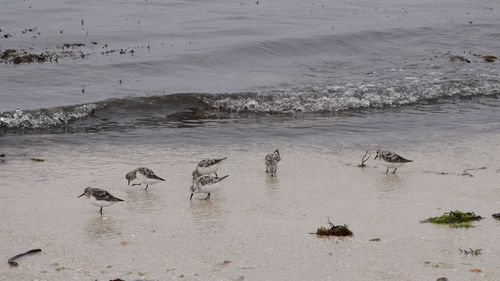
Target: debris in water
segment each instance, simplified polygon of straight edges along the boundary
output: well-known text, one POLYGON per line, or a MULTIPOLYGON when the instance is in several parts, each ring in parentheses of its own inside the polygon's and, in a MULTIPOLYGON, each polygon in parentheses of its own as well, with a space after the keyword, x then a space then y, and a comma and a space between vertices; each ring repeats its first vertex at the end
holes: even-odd
POLYGON ((475 268, 468 271, 476 273, 478 273, 482 272, 481 269, 477 268, 475 268))
POLYGON ((448 278, 444 277, 443 277, 436 279, 436 281, 448 281, 448 278))
POLYGON ((368 154, 368 151, 366 151, 361 160, 361 164, 358 164, 358 167, 366 167, 366 166, 365 162, 368 161, 371 156, 371 154, 368 154))
POLYGON ((497 58, 496 56, 492 55, 486 55, 482 57, 485 61, 491 63, 489 62, 494 62, 497 58))
POLYGON ((449 57, 449 61, 452 62, 461 62, 470 63, 470 60, 462 56, 456 55, 450 55, 449 57))
POLYGON ((218 263, 219 266, 224 267, 225 267, 231 263, 231 261, 227 260, 222 261, 224 262, 218 263))
POLYGON ((317 230, 314 234, 321 236, 351 236, 354 234, 348 229, 347 225, 334 225, 328 218, 328 223, 330 226, 330 228, 324 227, 323 226, 317 229, 317 230))
POLYGON ((500 220, 500 213, 496 213, 492 215, 492 217, 498 220, 500 220))
POLYGON ((14 266, 18 266, 18 263, 14 261, 23 256, 40 252, 43 251, 40 249, 33 249, 21 254, 19 254, 8 259, 8 261, 9 265, 14 266))
POLYGON ((464 249, 458 249, 459 251, 460 252, 466 255, 474 255, 472 256, 480 255, 482 250, 483 249, 475 249, 469 248, 468 250, 466 249, 462 250, 464 249))
POLYGON ((464 176, 468 176, 473 177, 475 176, 471 174, 467 171, 475 171, 487 169, 487 167, 482 167, 478 168, 475 168, 465 169, 462 173, 461 175, 464 176))
POLYGON ((434 263, 427 261, 426 262, 425 260, 424 265, 433 267, 438 268, 453 268, 455 267, 451 264, 441 263, 443 262, 434 263))
POLYGON ((436 224, 447 224, 451 226, 456 228, 461 227, 467 228, 472 227, 470 222, 474 221, 478 221, 484 218, 476 215, 474 212, 464 212, 457 210, 456 211, 452 211, 445 213, 441 216, 437 217, 431 217, 425 220, 421 221, 421 223, 426 223, 428 222, 436 224))
POLYGON ((374 239, 369 239, 370 242, 378 242, 382 240, 379 238, 372 238, 374 239))
POLYGON ((45 162, 45 160, 40 158, 31 158, 32 161, 37 162, 45 162))

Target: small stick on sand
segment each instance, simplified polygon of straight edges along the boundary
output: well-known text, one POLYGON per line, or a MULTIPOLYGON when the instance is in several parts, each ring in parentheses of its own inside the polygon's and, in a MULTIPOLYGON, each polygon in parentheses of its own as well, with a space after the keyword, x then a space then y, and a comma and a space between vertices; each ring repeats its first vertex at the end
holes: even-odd
POLYGON ((486 167, 481 167, 479 168, 472 168, 463 170, 463 173, 460 175, 465 176, 473 177, 475 176, 471 174, 467 171, 476 171, 486 169, 486 167))
POLYGON ((368 161, 371 156, 372 155, 367 153, 369 152, 367 150, 361 160, 361 164, 358 164, 358 167, 366 167, 366 166, 365 162, 368 161))
POLYGON ((18 266, 18 264, 15 260, 23 256, 39 252, 43 251, 40 249, 33 249, 24 253, 14 256, 9 259, 8 260, 9 265, 14 266, 18 266))

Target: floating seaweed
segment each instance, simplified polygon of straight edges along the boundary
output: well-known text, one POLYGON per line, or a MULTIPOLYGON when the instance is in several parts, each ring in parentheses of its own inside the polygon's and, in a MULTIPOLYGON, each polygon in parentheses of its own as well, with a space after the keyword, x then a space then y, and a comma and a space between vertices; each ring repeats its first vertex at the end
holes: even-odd
POLYGON ((494 62, 497 58, 496 56, 492 55, 486 55, 482 57, 484 60, 484 61, 489 63, 494 62))
POLYGON ((437 217, 431 217, 425 220, 421 221, 421 223, 428 223, 426 222, 437 224, 447 224, 451 226, 456 228, 461 227, 467 228, 472 227, 470 222, 474 221, 478 221, 484 218, 476 215, 474 212, 464 212, 457 210, 456 211, 452 211, 445 213, 441 216, 437 217))

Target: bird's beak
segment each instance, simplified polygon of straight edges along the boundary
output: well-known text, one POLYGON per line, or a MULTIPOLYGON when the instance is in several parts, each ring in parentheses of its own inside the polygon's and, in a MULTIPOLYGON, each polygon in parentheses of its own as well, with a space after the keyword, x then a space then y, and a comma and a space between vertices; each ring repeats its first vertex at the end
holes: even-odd
POLYGON ((378 158, 378 154, 373 158, 376 159, 378 158))
POLYGON ((81 195, 76 198, 79 198, 85 195, 85 193, 82 193, 81 195))

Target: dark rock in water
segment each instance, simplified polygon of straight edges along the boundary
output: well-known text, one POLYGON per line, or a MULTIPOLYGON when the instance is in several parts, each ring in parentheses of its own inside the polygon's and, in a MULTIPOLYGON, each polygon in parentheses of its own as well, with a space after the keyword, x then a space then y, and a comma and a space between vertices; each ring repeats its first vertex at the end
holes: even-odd
POLYGON ((5 157, 7 155, 3 154, 0 154, 0 157, 5 157))
POLYGON ((496 213, 492 215, 492 217, 498 220, 500 220, 500 213, 496 213))

